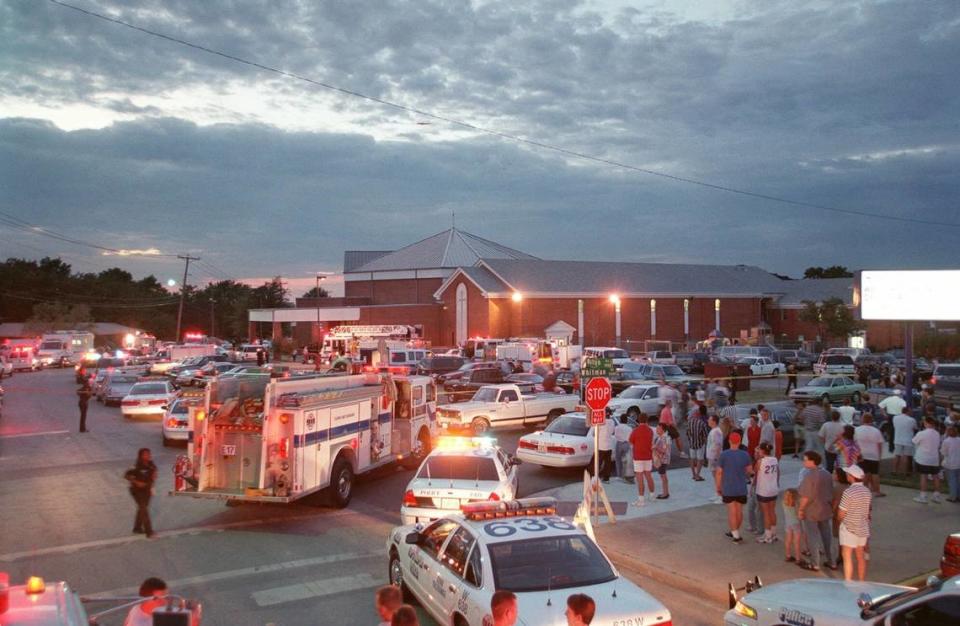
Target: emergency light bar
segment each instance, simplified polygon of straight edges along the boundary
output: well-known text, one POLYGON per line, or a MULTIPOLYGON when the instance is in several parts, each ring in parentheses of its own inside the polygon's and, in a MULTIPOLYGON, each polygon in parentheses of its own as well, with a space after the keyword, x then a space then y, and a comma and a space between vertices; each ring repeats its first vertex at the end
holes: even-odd
POLYGON ((557 499, 550 497, 539 497, 535 498, 527 498, 510 501, 491 501, 471 503, 461 505, 461 510, 466 518, 473 521, 515 517, 550 515, 555 515, 557 499))
POLYGON ((436 442, 436 449, 441 450, 458 450, 487 449, 492 448, 496 443, 496 439, 491 437, 470 437, 448 436, 440 436, 436 442))

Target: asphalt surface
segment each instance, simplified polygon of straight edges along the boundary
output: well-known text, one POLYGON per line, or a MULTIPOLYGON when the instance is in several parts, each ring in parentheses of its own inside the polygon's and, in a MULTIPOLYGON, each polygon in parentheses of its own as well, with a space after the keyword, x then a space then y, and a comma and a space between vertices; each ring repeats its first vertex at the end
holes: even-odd
MULTIPOLYGON (((219 502, 165 495, 173 487, 172 464, 184 448, 163 448, 159 420, 124 421, 118 408, 90 402, 87 434, 78 433, 78 413, 72 369, 18 374, 2 383, 7 393, 0 425, 0 543, 0 571, 8 571, 15 584, 31 574, 68 582, 84 596, 134 596, 139 583, 149 575, 164 578, 177 593, 204 602, 204 624, 323 624, 335 615, 339 624, 376 624, 372 590, 388 581, 384 544, 390 530, 399 523, 399 503, 412 471, 389 467, 360 479, 348 509, 334 510, 315 500, 287 505, 247 505, 228 507, 219 502), (151 448, 160 473, 151 509, 157 537, 151 540, 130 533, 135 509, 122 476, 142 446, 151 448)), ((526 465, 520 467, 520 494, 526 495, 580 480, 580 470, 552 470, 526 465)), ((512 452, 524 430, 495 433, 499 443, 512 452)), ((121 615, 102 619, 103 624, 121 624, 121 615)), ((685 611, 690 602, 677 601, 677 610, 685 611)), ((681 596, 661 599, 670 606, 681 596)))

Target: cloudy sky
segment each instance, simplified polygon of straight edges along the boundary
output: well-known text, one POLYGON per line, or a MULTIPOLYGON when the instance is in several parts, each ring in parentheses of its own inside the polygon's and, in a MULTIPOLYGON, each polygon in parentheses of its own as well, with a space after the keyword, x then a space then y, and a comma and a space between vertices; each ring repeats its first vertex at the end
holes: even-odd
MULTIPOLYGON (((841 264, 851 267, 953 267, 960 234, 960 80, 960 4, 952 0, 917 2, 622 0, 274 0, 270 2, 170 0, 66 0, 73 5, 239 58, 408 108, 404 111, 153 36, 42 0, 5 0, 0 9, 0 212, 105 247, 202 255, 191 271, 191 281, 282 275, 298 289, 316 271, 338 271, 344 250, 397 248, 448 228, 455 212, 457 227, 544 258, 753 264, 797 277, 806 266, 841 264), (434 115, 643 170, 590 161, 428 117, 434 115), (657 176, 651 172, 798 202, 790 204, 657 176)), ((0 257, 59 255, 85 272, 120 264, 137 274, 177 276, 183 264, 168 257, 109 259, 101 251, 20 230, 0 222, 0 257)))

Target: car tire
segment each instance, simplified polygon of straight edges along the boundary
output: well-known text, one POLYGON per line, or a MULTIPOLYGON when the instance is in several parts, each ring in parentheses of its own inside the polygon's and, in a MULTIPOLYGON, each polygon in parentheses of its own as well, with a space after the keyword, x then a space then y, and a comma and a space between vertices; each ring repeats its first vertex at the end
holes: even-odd
POLYGON ((345 508, 349 503, 353 494, 353 482, 354 476, 351 464, 347 458, 343 456, 339 456, 335 462, 331 474, 331 480, 328 489, 329 499, 335 508, 345 508))
POLYGON ((859 404, 861 401, 861 395, 859 391, 852 393, 851 402, 854 404, 859 404))
POLYGON ((471 426, 474 436, 480 436, 486 433, 490 428, 490 422, 485 418, 481 417, 477 417, 471 422, 471 426))
POLYGON ((390 584, 397 587, 401 590, 402 598, 403 602, 409 604, 415 604, 416 600, 403 580, 402 568, 397 553, 392 551, 390 557, 388 568, 388 579, 390 584))
POLYGON ((780 370, 778 369, 774 369, 772 373, 773 378, 774 377, 778 377, 780 373, 780 370))

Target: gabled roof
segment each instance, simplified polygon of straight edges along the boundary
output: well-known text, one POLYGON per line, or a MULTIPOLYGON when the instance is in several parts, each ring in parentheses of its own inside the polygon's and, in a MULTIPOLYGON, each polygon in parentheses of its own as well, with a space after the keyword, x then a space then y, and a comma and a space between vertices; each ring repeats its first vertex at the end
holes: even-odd
POLYGON ((343 270, 345 273, 353 271, 362 266, 386 255, 393 251, 344 251, 344 257, 343 270))
POLYGON ((833 298, 841 299, 848 307, 853 305, 854 278, 832 278, 830 279, 807 279, 783 281, 783 295, 772 305, 776 308, 801 307, 805 301, 821 302, 833 298))
POLYGON ((455 228, 452 228, 415 243, 367 262, 348 271, 359 272, 467 267, 475 265, 480 258, 509 259, 537 259, 535 257, 455 228))
POLYGON ((601 297, 611 294, 630 295, 692 296, 733 296, 758 297, 785 293, 784 282, 762 269, 754 266, 738 265, 734 266, 646 263, 494 259, 485 258, 478 263, 502 282, 509 292, 518 291, 526 295, 577 295, 601 297))
POLYGON ((434 294, 434 297, 439 299, 441 294, 445 291, 450 284, 455 281, 458 277, 463 276, 469 280, 485 295, 508 293, 511 290, 504 283, 485 267, 478 265, 471 267, 463 267, 459 268, 448 277, 441 285, 434 294))

